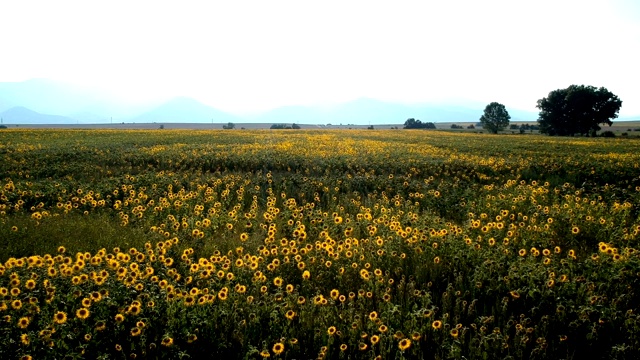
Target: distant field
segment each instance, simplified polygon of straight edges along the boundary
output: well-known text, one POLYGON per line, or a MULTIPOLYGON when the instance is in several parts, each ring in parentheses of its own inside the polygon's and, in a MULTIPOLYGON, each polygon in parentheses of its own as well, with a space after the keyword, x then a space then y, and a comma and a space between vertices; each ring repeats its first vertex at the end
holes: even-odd
MULTIPOLYGON (((111 129, 136 130, 148 130, 159 129, 162 125, 164 129, 205 130, 218 130, 227 124, 217 123, 123 123, 113 124, 108 123, 104 124, 25 124, 21 125, 9 124, 7 126, 12 129, 18 128, 35 129, 111 129)), ((607 126, 602 126, 602 131, 610 130, 620 134, 626 132, 631 136, 640 136, 640 120, 638 121, 616 121, 611 127, 607 126)), ((303 130, 326 129, 365 129, 371 125, 356 125, 350 124, 344 125, 322 124, 318 125, 298 124, 303 130)), ((467 129, 468 126, 477 124, 477 122, 439 122, 435 124, 437 129, 447 130, 451 130, 451 125, 455 124, 463 127, 462 131, 479 132, 483 130, 481 127, 474 129, 467 129)), ((244 129, 249 130, 269 129, 274 124, 268 123, 236 123, 236 130, 244 129)), ((403 128, 403 123, 395 124, 373 124, 374 129, 378 130, 403 128)), ((536 125, 536 121, 523 122, 519 121, 514 121, 510 123, 515 125, 525 124, 536 125)), ((518 130, 505 129, 505 133, 518 132, 518 130)))
POLYGON ((0 136, 0 358, 106 358, 337 359, 640 359, 640 156, 636 142, 620 138, 568 138, 533 135, 511 136, 448 131, 328 130, 270 131, 161 130, 4 129, 0 136))

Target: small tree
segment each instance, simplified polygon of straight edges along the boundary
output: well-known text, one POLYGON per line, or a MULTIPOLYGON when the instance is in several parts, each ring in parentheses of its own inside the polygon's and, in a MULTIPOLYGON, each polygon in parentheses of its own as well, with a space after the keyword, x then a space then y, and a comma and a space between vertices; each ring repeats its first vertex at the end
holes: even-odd
POLYGON ((235 128, 235 124, 231 122, 230 121, 227 125, 223 125, 223 129, 233 129, 235 128))
POLYGON ((483 127, 495 134, 508 126, 510 121, 510 116, 507 111, 504 105, 496 102, 492 102, 486 106, 484 113, 480 118, 480 122, 483 127))

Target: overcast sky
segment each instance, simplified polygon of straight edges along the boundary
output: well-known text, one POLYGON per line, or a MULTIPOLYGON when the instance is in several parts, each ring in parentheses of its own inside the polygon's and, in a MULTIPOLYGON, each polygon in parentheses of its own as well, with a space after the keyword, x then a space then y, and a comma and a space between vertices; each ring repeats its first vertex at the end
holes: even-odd
POLYGON ((120 97, 133 100, 189 96, 225 111, 245 113, 289 105, 330 104, 364 97, 408 103, 469 100, 484 102, 498 101, 511 108, 535 111, 536 100, 547 95, 552 90, 575 84, 604 86, 623 100, 620 116, 640 114, 640 1, 539 0, 399 1, 275 1, 170 1, 112 0, 108 1, 20 0, 0 3, 0 81, 21 81, 33 78, 45 78, 109 91, 120 97))

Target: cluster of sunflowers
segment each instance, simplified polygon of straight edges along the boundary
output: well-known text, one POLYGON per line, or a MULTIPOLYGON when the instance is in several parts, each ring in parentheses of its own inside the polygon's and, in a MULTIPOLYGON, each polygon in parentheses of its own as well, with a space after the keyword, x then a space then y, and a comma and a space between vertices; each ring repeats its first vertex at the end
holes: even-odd
POLYGON ((555 358, 562 357, 627 358, 640 355, 639 281, 640 181, 635 171, 640 160, 629 141, 597 139, 552 139, 533 136, 512 137, 508 145, 501 136, 438 132, 384 131, 316 131, 287 133, 266 131, 139 132, 87 131, 10 131, 1 133, 0 149, 8 160, 0 164, 0 355, 7 358, 180 358, 386 358, 555 358))

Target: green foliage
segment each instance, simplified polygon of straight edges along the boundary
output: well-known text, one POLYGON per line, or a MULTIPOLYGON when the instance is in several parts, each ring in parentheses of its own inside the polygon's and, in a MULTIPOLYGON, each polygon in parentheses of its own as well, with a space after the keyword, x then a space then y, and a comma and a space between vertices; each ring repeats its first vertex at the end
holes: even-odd
POLYGON ((235 129, 235 124, 231 122, 227 123, 229 124, 223 125, 223 129, 235 129))
POLYGON ((285 124, 274 124, 270 126, 270 129, 300 129, 300 126, 296 124, 289 125, 285 124))
POLYGON ((598 88, 582 85, 572 85, 565 89, 554 90, 546 97, 538 100, 537 107, 540 111, 539 116, 540 132, 548 135, 572 136, 576 134, 595 136, 596 132, 601 129, 600 124, 612 125, 612 119, 617 118, 622 102, 618 97, 603 87, 598 88))
POLYGON ((501 131, 509 125, 510 117, 504 105, 496 102, 492 102, 486 106, 483 114, 480 118, 480 122, 484 128, 495 134, 499 131, 501 131))
POLYGON ((413 118, 410 118, 405 121, 404 125, 404 129, 436 129, 436 125, 431 122, 428 122, 424 123, 419 120, 417 120, 413 118))

